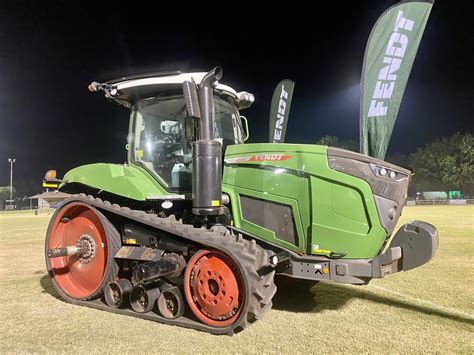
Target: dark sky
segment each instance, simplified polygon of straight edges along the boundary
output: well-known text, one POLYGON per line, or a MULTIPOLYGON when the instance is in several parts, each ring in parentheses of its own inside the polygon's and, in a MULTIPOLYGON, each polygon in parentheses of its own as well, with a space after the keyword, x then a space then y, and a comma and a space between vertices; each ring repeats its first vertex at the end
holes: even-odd
MULTIPOLYGON (((0 186, 9 185, 9 157, 15 157, 14 182, 20 194, 25 195, 41 190, 41 180, 46 170, 56 168, 60 176, 75 166, 96 162, 124 162, 128 117, 127 110, 106 101, 101 95, 89 93, 86 88, 91 81, 102 81, 126 75, 160 70, 205 71, 222 64, 224 71, 223 83, 254 93, 257 103, 244 113, 250 120, 251 142, 268 141, 268 114, 273 88, 280 79, 289 78, 297 81, 287 134, 287 142, 311 143, 324 135, 336 135, 340 138, 358 140, 359 82, 365 45, 372 26, 380 14, 396 1, 350 1, 316 2, 315 8, 308 8, 308 2, 290 2, 272 5, 273 10, 258 11, 252 2, 221 2, 208 8, 195 1, 191 5, 181 2, 119 2, 83 1, 5 1, 0 2, 0 186)), ((439 137, 461 132, 473 132, 474 58, 473 1, 438 0, 434 6, 407 87, 392 138, 388 154, 398 152, 409 153, 439 137)))

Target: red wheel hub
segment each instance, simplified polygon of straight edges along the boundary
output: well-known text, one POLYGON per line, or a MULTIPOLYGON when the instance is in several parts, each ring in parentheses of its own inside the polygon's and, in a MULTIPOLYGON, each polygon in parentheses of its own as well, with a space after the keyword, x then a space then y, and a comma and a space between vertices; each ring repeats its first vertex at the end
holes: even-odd
POLYGON ((222 327, 230 325, 237 319, 240 314, 244 304, 244 283, 240 272, 236 264, 226 255, 218 251, 201 250, 192 257, 189 262, 185 273, 184 288, 187 301, 192 311, 200 320, 209 325, 222 327))
POLYGON ((77 202, 73 202, 63 207, 56 216, 50 232, 48 246, 49 249, 71 246, 86 242, 89 248, 89 253, 81 256, 75 255, 49 259, 50 270, 53 275, 54 279, 61 290, 71 297, 77 299, 84 299, 93 295, 101 285, 107 266, 107 239, 105 231, 101 221, 95 210, 85 204, 77 202))

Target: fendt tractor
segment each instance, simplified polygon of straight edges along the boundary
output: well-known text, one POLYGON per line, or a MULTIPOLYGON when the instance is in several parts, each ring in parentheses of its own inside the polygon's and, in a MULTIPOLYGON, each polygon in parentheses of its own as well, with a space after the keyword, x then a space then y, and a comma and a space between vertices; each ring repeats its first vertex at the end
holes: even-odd
POLYGON ((44 184, 59 184, 59 190, 73 194, 57 208, 50 222, 45 243, 46 264, 55 290, 66 302, 220 334, 234 334, 262 317, 272 306, 272 299, 276 292, 275 275, 296 279, 365 285, 372 279, 415 268, 429 261, 437 250, 438 236, 434 226, 414 220, 393 233, 406 199, 411 171, 371 157, 341 149, 316 145, 269 143, 243 144, 249 136, 247 119, 238 112, 254 103, 254 96, 219 83, 223 71, 218 67, 207 73, 189 73, 173 72, 128 77, 104 83, 91 83, 90 90, 103 92, 106 98, 130 109, 130 118, 126 164, 91 164, 72 169, 60 180, 52 170, 46 174, 44 184))

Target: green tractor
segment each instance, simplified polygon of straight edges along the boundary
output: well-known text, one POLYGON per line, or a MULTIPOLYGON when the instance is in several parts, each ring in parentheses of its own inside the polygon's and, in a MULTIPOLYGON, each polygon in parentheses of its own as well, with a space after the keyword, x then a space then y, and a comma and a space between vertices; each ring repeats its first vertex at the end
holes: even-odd
POLYGON ((58 207, 50 222, 45 241, 46 264, 55 290, 65 300, 71 303, 219 334, 232 334, 243 329, 264 315, 272 306, 272 299, 276 292, 275 275, 314 282, 325 281, 364 285, 371 280, 422 265, 432 258, 438 246, 436 227, 420 221, 409 222, 393 233, 405 202, 411 171, 371 157, 340 149, 314 145, 265 143, 243 144, 248 136, 247 120, 238 112, 254 103, 254 96, 219 83, 222 76, 222 69, 218 67, 207 73, 162 73, 123 78, 105 83, 91 83, 90 90, 103 92, 107 98, 128 108, 131 113, 127 148, 128 162, 122 165, 101 163, 81 166, 71 170, 61 179, 57 179, 54 170, 47 173, 44 184, 58 184, 61 191, 74 194, 58 207))

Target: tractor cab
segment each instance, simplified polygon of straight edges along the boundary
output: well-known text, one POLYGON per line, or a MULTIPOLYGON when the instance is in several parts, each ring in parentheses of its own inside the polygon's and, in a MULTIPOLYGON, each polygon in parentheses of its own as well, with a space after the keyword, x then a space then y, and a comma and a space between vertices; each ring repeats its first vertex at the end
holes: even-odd
MULTIPOLYGON (((93 83, 93 90, 101 89, 107 97, 131 110, 128 143, 129 152, 128 157, 129 163, 140 166, 146 170, 171 191, 190 191, 192 186, 192 142, 198 140, 200 135, 200 124, 197 120, 189 116, 182 88, 183 82, 187 81, 199 84, 206 73, 188 73, 172 72, 149 74, 118 79, 102 84, 93 83)), ((224 151, 228 145, 239 144, 243 143, 248 133, 244 131, 239 110, 250 106, 253 102, 253 95, 246 92, 237 92, 229 86, 218 84, 212 89, 214 97, 212 131, 213 139, 220 142, 224 151)))

